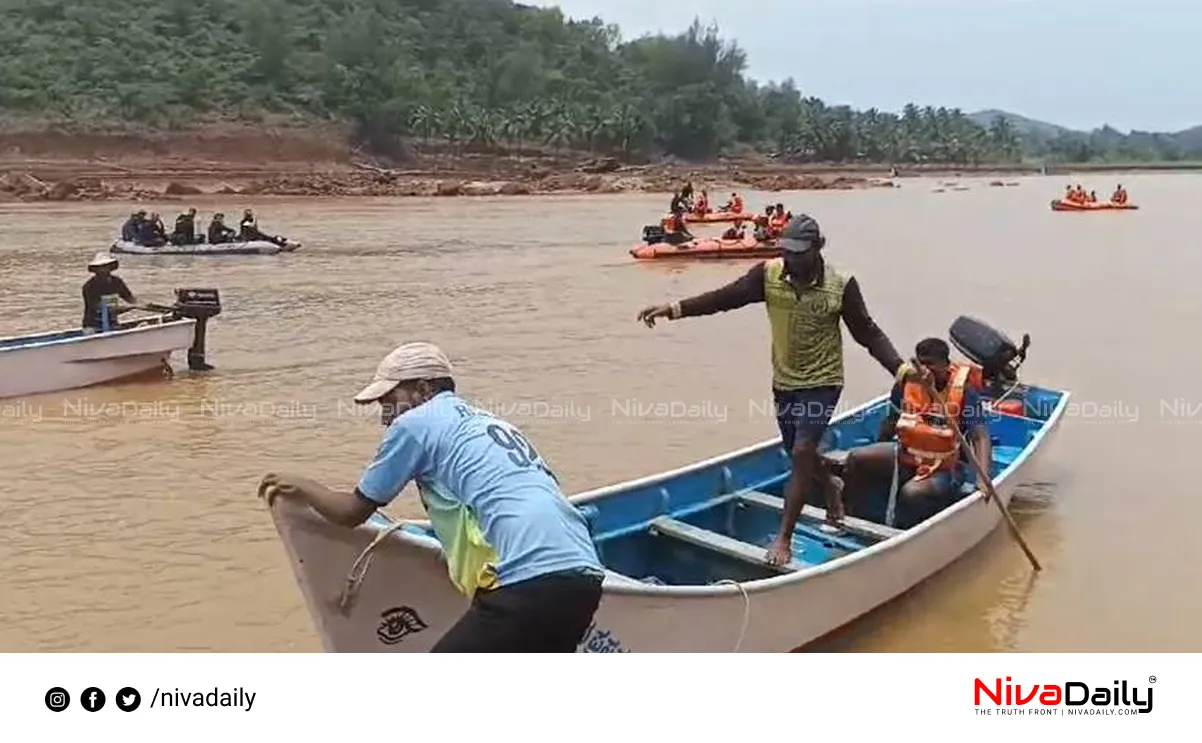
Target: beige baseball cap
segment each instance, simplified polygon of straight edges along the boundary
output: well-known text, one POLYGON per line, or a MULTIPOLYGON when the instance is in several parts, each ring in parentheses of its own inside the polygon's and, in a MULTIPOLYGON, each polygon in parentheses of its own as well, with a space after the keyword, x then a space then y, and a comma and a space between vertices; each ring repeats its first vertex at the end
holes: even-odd
POLYGON ((448 377, 452 376, 452 366, 447 356, 436 345, 426 342, 410 342, 397 347, 381 361, 370 384, 354 397, 355 402, 362 404, 373 403, 394 389, 399 383, 407 381, 448 377))

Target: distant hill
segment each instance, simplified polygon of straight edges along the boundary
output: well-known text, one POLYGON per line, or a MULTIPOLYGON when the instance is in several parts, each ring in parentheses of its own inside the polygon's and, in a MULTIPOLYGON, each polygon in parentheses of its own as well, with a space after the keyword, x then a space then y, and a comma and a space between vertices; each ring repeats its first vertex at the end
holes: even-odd
POLYGON ((1011 126, 1015 133, 1025 138, 1048 139, 1053 139, 1063 134, 1078 133, 1074 130, 1054 124, 1029 118, 1016 114, 995 109, 989 109, 967 114, 968 118, 978 125, 988 129, 998 117, 1005 119, 1011 126))
POLYGON ((1185 150, 1194 151, 1202 151, 1202 125, 1178 132, 1173 135, 1174 140, 1185 150))

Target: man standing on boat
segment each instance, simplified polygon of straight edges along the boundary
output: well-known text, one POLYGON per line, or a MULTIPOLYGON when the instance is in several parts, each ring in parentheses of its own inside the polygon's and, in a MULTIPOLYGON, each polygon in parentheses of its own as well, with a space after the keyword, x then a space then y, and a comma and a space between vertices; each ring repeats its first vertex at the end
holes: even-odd
POLYGON ((84 334, 90 334, 105 330, 110 330, 116 327, 118 314, 136 308, 136 298, 122 278, 114 274, 119 264, 116 258, 106 253, 96 253, 94 258, 88 265, 88 269, 93 275, 83 284, 82 293, 84 304, 84 312, 82 327, 84 334), (120 307, 121 299, 130 306, 120 307))
POLYGON ((554 475, 519 429, 470 405, 456 394, 450 362, 442 351, 430 343, 408 343, 397 348, 380 363, 372 382, 354 398, 358 404, 380 403, 386 432, 376 455, 353 492, 335 492, 304 478, 268 474, 258 490, 270 502, 277 495, 302 499, 329 521, 355 527, 396 498, 409 481, 414 481, 446 556, 451 580, 472 602, 467 612, 436 644, 431 652, 574 652, 591 624, 601 598, 603 570, 583 516, 562 494, 554 475))
POLYGON ((813 217, 802 214, 789 221, 779 237, 783 257, 759 263, 734 282, 713 291, 665 305, 646 307, 637 317, 651 328, 657 318, 678 319, 724 312, 759 302, 765 303, 772 336, 773 394, 783 448, 792 455, 792 472, 785 489, 785 506, 778 534, 767 554, 768 563, 780 565, 792 560, 791 546, 794 529, 813 486, 820 485, 827 493, 828 520, 835 524, 842 520, 842 500, 838 488, 820 460, 817 448, 841 395, 844 379, 841 319, 853 337, 898 381, 904 381, 913 371, 869 315, 856 278, 837 271, 820 256, 826 241, 813 217))

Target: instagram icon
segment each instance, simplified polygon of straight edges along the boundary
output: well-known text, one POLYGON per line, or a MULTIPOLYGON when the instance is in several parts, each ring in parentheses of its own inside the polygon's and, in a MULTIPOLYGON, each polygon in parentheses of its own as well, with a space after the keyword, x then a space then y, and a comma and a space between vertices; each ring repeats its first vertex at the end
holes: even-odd
POLYGON ((46 692, 45 697, 45 703, 48 709, 55 712, 63 711, 70 705, 70 695, 63 687, 53 687, 46 692))

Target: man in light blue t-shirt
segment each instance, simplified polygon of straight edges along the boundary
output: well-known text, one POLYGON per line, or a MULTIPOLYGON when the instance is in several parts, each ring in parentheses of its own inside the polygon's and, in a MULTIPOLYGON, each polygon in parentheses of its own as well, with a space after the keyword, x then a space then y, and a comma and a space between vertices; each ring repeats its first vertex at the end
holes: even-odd
POLYGON ((353 494, 334 492, 302 479, 269 474, 259 487, 270 499, 276 495, 299 496, 330 521, 349 526, 361 524, 378 508, 389 503, 413 480, 446 556, 451 581, 473 601, 467 613, 438 642, 431 652, 574 652, 592 620, 601 599, 602 568, 582 514, 563 495, 554 474, 517 428, 472 406, 456 394, 448 358, 430 343, 412 343, 399 346, 381 362, 372 382, 354 398, 360 404, 380 403, 386 434, 353 494))

